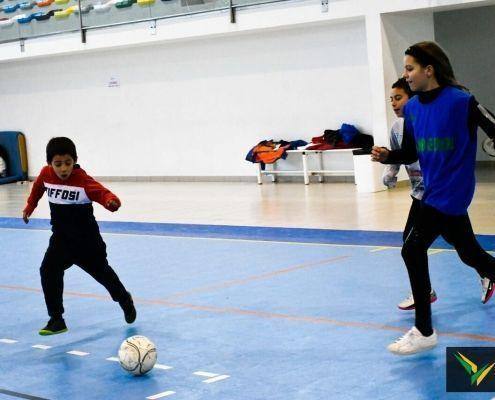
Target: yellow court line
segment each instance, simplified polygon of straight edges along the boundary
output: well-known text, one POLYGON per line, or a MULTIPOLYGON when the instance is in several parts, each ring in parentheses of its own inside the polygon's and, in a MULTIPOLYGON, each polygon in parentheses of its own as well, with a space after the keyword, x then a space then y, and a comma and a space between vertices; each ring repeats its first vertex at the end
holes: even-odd
POLYGON ((428 251, 428 255, 434 255, 445 251, 445 249, 429 249, 428 251))
POLYGON ((390 249, 394 247, 384 246, 380 246, 382 247, 373 248, 375 249, 370 250, 370 252, 377 252, 390 249))

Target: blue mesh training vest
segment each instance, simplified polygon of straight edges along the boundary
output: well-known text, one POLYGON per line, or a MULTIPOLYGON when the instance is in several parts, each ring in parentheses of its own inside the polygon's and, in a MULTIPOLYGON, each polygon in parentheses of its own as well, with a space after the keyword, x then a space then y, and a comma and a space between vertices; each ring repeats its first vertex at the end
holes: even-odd
POLYGON ((406 128, 409 133, 413 131, 420 164, 423 174, 425 189, 423 201, 441 212, 451 215, 459 215, 466 214, 474 194, 475 184, 475 167, 477 143, 476 134, 469 131, 468 122, 468 114, 471 95, 459 89, 448 86, 443 89, 435 100, 424 105, 420 102, 418 96, 414 96, 404 107, 404 115, 406 123, 406 128))

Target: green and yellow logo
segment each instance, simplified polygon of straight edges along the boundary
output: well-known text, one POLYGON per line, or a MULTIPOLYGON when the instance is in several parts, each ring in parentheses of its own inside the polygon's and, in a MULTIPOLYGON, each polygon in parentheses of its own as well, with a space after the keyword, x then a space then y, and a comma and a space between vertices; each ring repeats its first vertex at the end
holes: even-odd
POLYGON ((474 385, 479 386, 480 384, 492 369, 495 365, 495 363, 490 364, 490 363, 487 364, 480 369, 478 367, 475 363, 470 360, 465 356, 459 352, 453 354, 459 362, 464 368, 470 377, 472 387, 474 385))
POLYGON ((417 150, 420 152, 443 152, 450 151, 454 150, 455 146, 454 139, 449 137, 432 137, 427 139, 423 138, 417 140, 417 150))

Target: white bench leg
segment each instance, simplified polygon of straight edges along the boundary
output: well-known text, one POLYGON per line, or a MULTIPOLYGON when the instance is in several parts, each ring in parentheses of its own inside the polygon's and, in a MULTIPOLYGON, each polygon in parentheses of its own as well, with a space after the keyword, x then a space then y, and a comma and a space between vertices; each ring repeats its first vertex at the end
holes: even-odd
MULTIPOLYGON (((319 157, 319 170, 322 171, 324 170, 323 165, 323 153, 321 152, 318 153, 319 157)), ((322 173, 318 175, 319 184, 324 182, 324 177, 323 173, 322 173)))
POLYGON ((260 186, 262 183, 262 173, 261 164, 259 163, 257 163, 257 182, 260 186))
POLYGON ((302 154, 303 173, 304 180, 304 184, 307 185, 309 184, 309 178, 307 164, 307 155, 304 151, 302 154))
MULTIPOLYGON (((271 175, 271 179, 273 183, 276 183, 277 181, 277 176, 275 173, 271 175)), ((275 161, 272 165, 272 170, 275 171, 277 170, 277 162, 275 161)))

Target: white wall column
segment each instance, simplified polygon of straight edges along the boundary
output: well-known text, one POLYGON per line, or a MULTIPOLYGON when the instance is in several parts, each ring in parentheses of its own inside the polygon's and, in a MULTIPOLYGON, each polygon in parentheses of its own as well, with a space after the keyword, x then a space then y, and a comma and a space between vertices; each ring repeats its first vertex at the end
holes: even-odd
MULTIPOLYGON (((372 10, 366 14, 365 20, 369 76, 370 86, 370 98, 372 113, 372 122, 371 129, 374 139, 375 145, 385 146, 388 142, 388 134, 385 85, 384 78, 383 48, 382 37, 382 28, 380 14, 372 10)), ((358 192, 374 192, 386 189, 382 182, 382 174, 384 166, 378 163, 371 162, 370 156, 355 156, 354 161, 355 175, 358 192)))
MULTIPOLYGON (((435 40, 434 33, 434 20, 432 11, 422 11, 422 12, 387 14, 382 14, 381 18, 382 26, 383 59, 384 69, 384 80, 388 95, 388 89, 403 73, 403 65, 404 51, 412 44, 422 41, 431 41, 435 40)), ((387 107, 387 112, 389 127, 395 118, 394 114, 390 107, 387 107)))
POLYGON ((366 15, 365 22, 366 20, 367 48, 369 69, 372 115, 372 129, 374 140, 376 145, 387 145, 388 141, 387 106, 386 102, 387 94, 385 90, 383 45, 382 38, 382 26, 380 13, 371 13, 366 15))
POLYGON ((367 48, 368 54, 372 101, 373 119, 373 133, 376 145, 388 145, 389 128, 395 117, 388 104, 389 90, 392 84, 402 75, 404 50, 410 45, 420 41, 429 40, 434 40, 434 24, 433 11, 423 11, 419 12, 383 14, 375 13, 371 11, 367 13, 366 18, 367 48))
MULTIPOLYGON (((368 52, 372 114, 372 129, 375 145, 388 146, 390 127, 396 117, 390 107, 388 99, 390 87, 402 74, 402 67, 404 51, 410 45, 422 40, 434 40, 434 27, 433 12, 418 12, 403 14, 379 14, 370 8, 366 15, 367 53, 368 52)), ((368 167, 373 171, 367 175, 375 181, 370 185, 375 191, 384 189, 382 183, 381 172, 383 168, 379 168, 374 163, 368 167)), ((403 170, 399 176, 399 180, 408 179, 403 170)))

